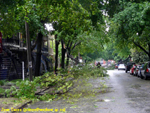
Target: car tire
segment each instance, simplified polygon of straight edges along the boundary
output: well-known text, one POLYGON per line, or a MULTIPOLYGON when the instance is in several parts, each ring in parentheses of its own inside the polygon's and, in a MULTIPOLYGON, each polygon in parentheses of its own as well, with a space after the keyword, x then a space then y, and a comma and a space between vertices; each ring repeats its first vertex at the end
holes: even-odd
POLYGON ((141 74, 140 78, 143 79, 144 78, 141 74))
POLYGON ((135 75, 135 73, 133 72, 134 77, 135 75))
POLYGON ((137 76, 136 72, 134 72, 134 76, 137 76))

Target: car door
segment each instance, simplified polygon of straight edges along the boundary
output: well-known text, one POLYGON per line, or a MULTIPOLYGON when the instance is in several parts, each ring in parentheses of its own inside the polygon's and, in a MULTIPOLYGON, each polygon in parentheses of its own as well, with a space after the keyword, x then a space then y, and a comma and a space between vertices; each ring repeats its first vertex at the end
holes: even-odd
POLYGON ((142 67, 143 66, 139 66, 138 72, 137 76, 140 77, 140 73, 142 72, 140 72, 142 67))
POLYGON ((141 71, 142 76, 144 76, 145 71, 147 68, 147 63, 145 63, 142 68, 141 71))
MULTIPOLYGON (((150 74, 150 62, 148 62, 145 68, 145 69, 144 73, 149 74, 150 74)), ((145 74, 145 76, 146 76, 146 75, 145 74)))
POLYGON ((142 64, 141 68, 140 72, 141 70, 141 75, 144 76, 144 68, 145 64, 142 64))
POLYGON ((149 61, 147 67, 149 71, 150 73, 150 63, 149 61))

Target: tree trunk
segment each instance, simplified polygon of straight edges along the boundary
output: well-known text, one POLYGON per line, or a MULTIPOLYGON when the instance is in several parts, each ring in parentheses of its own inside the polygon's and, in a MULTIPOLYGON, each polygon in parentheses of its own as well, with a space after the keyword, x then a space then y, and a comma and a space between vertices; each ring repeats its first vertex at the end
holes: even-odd
POLYGON ((133 41, 134 44, 138 47, 144 52, 148 55, 150 61, 150 43, 146 44, 148 45, 148 51, 140 45, 137 43, 133 41))
POLYGON ((29 26, 27 22, 25 22, 26 36, 27 52, 28 65, 29 75, 29 80, 32 81, 33 79, 33 78, 32 75, 33 77, 32 72, 32 64, 31 51, 31 43, 29 33, 29 26))
POLYGON ((57 35, 55 35, 55 74, 57 74, 58 62, 58 51, 59 41, 57 39, 57 35))
POLYGON ((68 50, 67 58, 66 65, 68 68, 69 64, 69 60, 70 50, 68 50), (68 56, 68 54, 69 54, 69 55, 68 56))
POLYGON ((64 70, 65 67, 65 57, 66 49, 65 49, 63 40, 61 40, 62 48, 62 53, 61 66, 64 70))
POLYGON ((38 34, 37 45, 37 49, 36 62, 35 68, 36 72, 35 70, 35 76, 40 76, 40 72, 41 58, 41 51, 42 43, 43 39, 42 41, 43 37, 43 36, 41 32, 39 33, 38 34))

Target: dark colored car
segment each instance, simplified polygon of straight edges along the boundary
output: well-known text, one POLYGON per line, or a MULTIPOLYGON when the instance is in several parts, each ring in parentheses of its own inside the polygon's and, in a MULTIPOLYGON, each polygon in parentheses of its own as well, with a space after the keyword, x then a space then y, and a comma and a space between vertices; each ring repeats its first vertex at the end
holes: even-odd
POLYGON ((132 62, 128 62, 125 69, 126 74, 129 70, 130 72, 130 70, 133 65, 134 64, 136 64, 132 62))
POLYGON ((145 79, 145 80, 149 78, 150 78, 150 62, 147 62, 147 64, 146 62, 141 70, 141 79, 145 79))

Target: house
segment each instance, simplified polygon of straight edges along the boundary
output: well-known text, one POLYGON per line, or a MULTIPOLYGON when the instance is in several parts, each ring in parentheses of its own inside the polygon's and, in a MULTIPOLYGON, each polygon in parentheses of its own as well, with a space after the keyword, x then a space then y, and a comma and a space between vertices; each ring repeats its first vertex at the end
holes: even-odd
MULTIPOLYGON (((22 42, 26 39, 23 39, 21 34, 19 33, 18 32, 17 36, 12 36, 14 37, 4 39, 3 40, 2 35, 0 32, 0 80, 6 79, 10 80, 14 79, 18 79, 22 78, 23 71, 26 77, 27 75, 28 77, 27 72, 28 72, 27 51, 26 44, 22 42)), ((48 51, 48 47, 43 44, 42 50, 41 53, 42 53, 41 58, 41 73, 47 71, 51 71, 53 70, 52 59, 49 59, 49 55, 50 56, 48 51)), ((36 52, 36 47, 35 47, 32 53, 32 70, 35 71, 36 52)))

